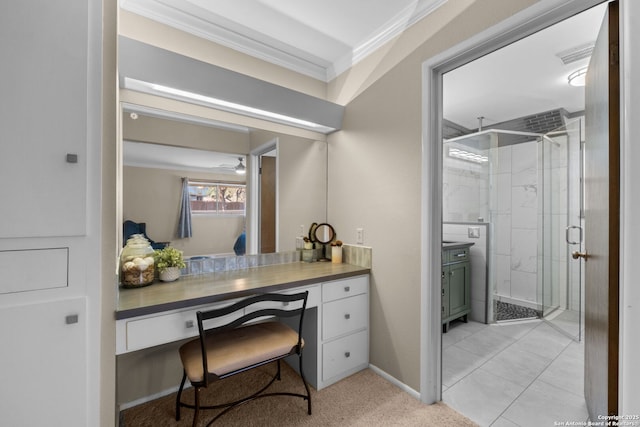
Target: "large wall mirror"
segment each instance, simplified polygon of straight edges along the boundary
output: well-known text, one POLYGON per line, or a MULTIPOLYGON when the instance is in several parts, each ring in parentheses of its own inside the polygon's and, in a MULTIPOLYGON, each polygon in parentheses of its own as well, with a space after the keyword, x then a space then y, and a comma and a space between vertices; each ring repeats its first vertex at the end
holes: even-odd
POLYGON ((185 256, 234 254, 234 242, 244 230, 247 235, 246 254, 294 250, 298 236, 306 233, 311 223, 326 221, 327 142, 283 133, 254 128, 130 104, 122 104, 122 219, 146 224, 146 233, 152 240, 169 243, 184 252, 185 256), (197 209, 192 212, 193 237, 176 238, 183 176, 192 182, 192 195, 197 209), (227 202, 224 208, 214 206, 207 194, 216 183, 220 186, 218 196, 227 202), (247 169, 244 175, 235 172, 240 164, 247 169))

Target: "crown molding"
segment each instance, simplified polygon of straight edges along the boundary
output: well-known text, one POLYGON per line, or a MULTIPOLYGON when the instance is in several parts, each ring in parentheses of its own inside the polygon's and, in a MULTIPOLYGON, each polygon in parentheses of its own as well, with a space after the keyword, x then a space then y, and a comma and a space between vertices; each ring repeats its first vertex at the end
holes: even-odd
POLYGON ((333 63, 331 68, 327 70, 328 81, 330 81, 373 53, 394 38, 398 36, 407 29, 445 4, 449 0, 440 0, 433 2, 421 2, 416 6, 411 6, 406 8, 399 13, 355 47, 351 53, 342 57, 333 63))
MULTIPOLYGON (((299 51, 294 55, 253 38, 213 24, 203 19, 156 0, 121 0, 121 7, 128 11, 148 18, 163 24, 256 58, 291 70, 322 81, 327 81, 327 70, 330 64, 305 52, 299 51)), ((271 41, 275 44, 279 42, 271 41)), ((290 46, 286 47, 291 50, 290 46)))
POLYGON ((356 64, 399 35, 405 30, 443 5, 448 0, 426 1, 419 0, 417 4, 407 7, 366 38, 351 51, 332 63, 305 52, 258 34, 246 35, 211 23, 195 14, 166 3, 161 0, 120 0, 120 8, 148 18, 163 24, 256 58, 288 69, 324 82, 330 81, 356 64), (267 42, 260 41, 259 38, 267 42))

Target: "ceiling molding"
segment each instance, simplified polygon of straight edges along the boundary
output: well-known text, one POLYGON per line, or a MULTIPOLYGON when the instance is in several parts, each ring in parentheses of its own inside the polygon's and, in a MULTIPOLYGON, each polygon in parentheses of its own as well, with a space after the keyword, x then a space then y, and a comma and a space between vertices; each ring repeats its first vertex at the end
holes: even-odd
POLYGON ((405 30, 443 5, 448 0, 436 0, 432 1, 420 0, 404 9, 363 40, 349 52, 332 63, 303 51, 260 34, 243 34, 211 23, 195 14, 207 14, 202 9, 187 11, 183 4, 180 8, 159 0, 121 0, 120 4, 123 9, 185 32, 251 56, 324 82, 330 81, 356 64, 399 35, 405 30))
POLYGON ((274 48, 270 44, 279 43, 274 40, 269 40, 269 44, 244 35, 210 23, 203 19, 173 7, 154 0, 138 0, 134 1, 122 0, 121 7, 128 11, 148 18, 163 24, 221 45, 242 53, 291 70, 322 81, 328 81, 327 71, 331 64, 321 59, 300 50, 294 55, 283 50, 274 48))
POLYGON ((418 2, 418 6, 407 7, 376 31, 354 48, 350 55, 345 55, 333 64, 331 68, 327 70, 328 77, 327 81, 330 81, 373 53, 387 43, 404 32, 407 29, 439 8, 449 0, 439 0, 432 2, 418 2))

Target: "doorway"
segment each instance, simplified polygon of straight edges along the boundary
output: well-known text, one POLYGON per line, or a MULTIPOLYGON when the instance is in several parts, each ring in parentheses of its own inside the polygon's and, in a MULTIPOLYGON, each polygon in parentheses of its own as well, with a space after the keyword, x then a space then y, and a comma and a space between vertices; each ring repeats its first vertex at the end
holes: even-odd
POLYGON ((260 203, 259 207, 260 227, 259 237, 260 245, 260 253, 272 253, 276 252, 276 181, 277 174, 276 169, 276 149, 262 154, 258 157, 259 165, 259 187, 260 203))
POLYGON ((443 119, 442 102, 442 78, 445 73, 486 54, 585 10, 601 2, 597 1, 586 2, 570 1, 559 7, 549 7, 547 11, 530 10, 489 30, 467 45, 452 49, 444 54, 425 63, 423 67, 424 75, 423 170, 423 211, 431 213, 423 216, 423 249, 424 258, 422 272, 422 323, 425 327, 421 337, 422 342, 421 375, 421 399, 426 402, 432 402, 440 400, 442 396, 442 345, 440 333, 440 277, 442 230, 442 167, 443 145, 432 141, 442 141, 444 137, 441 125, 443 119))
POLYGON ((255 254, 262 253, 272 253, 278 251, 278 219, 279 215, 278 208, 278 138, 274 138, 251 151, 248 157, 248 185, 250 189, 250 213, 247 219, 247 246, 250 252, 255 254))

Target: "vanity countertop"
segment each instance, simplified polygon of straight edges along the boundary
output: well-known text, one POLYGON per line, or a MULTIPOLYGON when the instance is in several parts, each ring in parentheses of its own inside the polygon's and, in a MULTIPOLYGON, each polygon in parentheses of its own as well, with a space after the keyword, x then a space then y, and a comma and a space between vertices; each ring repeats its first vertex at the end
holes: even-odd
POLYGON ((442 244, 442 248, 443 250, 456 249, 460 249, 469 247, 474 245, 476 243, 470 242, 465 242, 447 241, 443 241, 442 244))
POLYGON ((312 263, 294 262, 239 270, 183 277, 176 281, 167 283, 159 282, 149 286, 138 288, 119 288, 115 319, 122 319, 210 303, 222 300, 247 296, 258 292, 269 292, 321 282, 341 279, 370 273, 370 269, 349 264, 336 264, 329 262, 316 262, 312 263))

